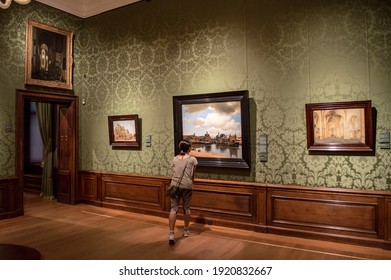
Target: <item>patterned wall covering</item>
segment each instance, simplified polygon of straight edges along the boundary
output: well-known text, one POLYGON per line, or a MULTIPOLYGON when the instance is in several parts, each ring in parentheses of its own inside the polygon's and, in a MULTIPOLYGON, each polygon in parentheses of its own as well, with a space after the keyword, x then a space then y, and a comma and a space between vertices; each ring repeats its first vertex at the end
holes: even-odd
MULTIPOLYGON (((34 17, 75 32, 75 92, 86 104, 80 108, 80 168, 86 170, 109 171, 150 175, 170 175, 169 165, 174 153, 172 96, 248 89, 251 97, 251 138, 252 168, 251 172, 218 170, 201 170, 196 176, 200 178, 264 182, 311 186, 385 190, 391 190, 391 150, 380 150, 378 140, 380 131, 391 131, 391 2, 386 0, 191 0, 164 0, 138 3, 84 20, 79 19, 45 7, 43 12, 37 12, 38 3, 25 8, 16 6, 0 17, 0 22, 11 30, 0 34, 0 47, 7 50, 0 57, 8 62, 0 70, 1 94, 10 98, 0 100, 0 119, 2 126, 8 121, 13 122, 14 88, 23 86, 24 56, 24 22, 26 15, 32 13, 34 17), (315 102, 353 101, 370 99, 377 112, 376 156, 310 156, 306 149, 305 104, 315 102), (109 146, 107 115, 139 114, 143 136, 152 134, 152 147, 146 147, 143 138, 141 150, 114 150, 109 146), (259 161, 259 133, 267 133, 269 141, 269 160, 265 163, 259 161), (16 45, 19 53, 14 53, 12 47, 16 45)), ((0 176, 13 174, 14 135, 1 129, 0 149, 3 156, 0 160, 0 176)))
MULTIPOLYGON (((70 30, 78 34, 82 26, 82 22, 79 18, 46 6, 34 1, 27 5, 21 5, 14 3, 6 10, 0 9, 0 24, 1 28, 0 35, 0 125, 0 177, 15 176, 15 89, 24 89, 25 53, 26 19, 30 18, 37 21, 66 30, 70 30), (7 132, 5 128, 11 126, 11 131, 7 132)), ((79 92, 79 80, 75 73, 75 81, 74 83, 75 91, 79 92)), ((75 47, 74 54, 74 59, 79 60, 80 55, 78 51, 79 47, 75 47)), ((47 91, 51 89, 44 89, 47 91)))

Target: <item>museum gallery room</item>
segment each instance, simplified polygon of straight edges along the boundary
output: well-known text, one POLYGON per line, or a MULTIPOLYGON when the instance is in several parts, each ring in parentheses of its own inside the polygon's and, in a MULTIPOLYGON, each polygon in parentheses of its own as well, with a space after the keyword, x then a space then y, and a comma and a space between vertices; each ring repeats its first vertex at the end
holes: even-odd
POLYGON ((0 153, 0 259, 89 260, 391 260, 391 0, 121 0, 108 1, 44 0, 0 0, 0 153), (171 205, 167 190, 171 182, 173 158, 180 152, 179 144, 183 139, 191 143, 190 155, 198 162, 193 182, 190 223, 190 239, 182 236, 185 218, 183 207, 179 207, 175 229, 175 245, 170 247, 168 219, 171 205))

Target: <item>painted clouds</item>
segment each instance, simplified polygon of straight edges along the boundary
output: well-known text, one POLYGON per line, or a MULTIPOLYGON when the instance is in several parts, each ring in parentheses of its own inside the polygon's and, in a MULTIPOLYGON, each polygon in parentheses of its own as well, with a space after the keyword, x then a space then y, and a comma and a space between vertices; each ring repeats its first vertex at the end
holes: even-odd
POLYGON ((241 138, 241 115, 240 102, 214 102, 216 103, 193 104, 189 104, 183 105, 183 135, 192 135, 201 136, 209 133, 213 139, 218 134, 235 135, 241 138))

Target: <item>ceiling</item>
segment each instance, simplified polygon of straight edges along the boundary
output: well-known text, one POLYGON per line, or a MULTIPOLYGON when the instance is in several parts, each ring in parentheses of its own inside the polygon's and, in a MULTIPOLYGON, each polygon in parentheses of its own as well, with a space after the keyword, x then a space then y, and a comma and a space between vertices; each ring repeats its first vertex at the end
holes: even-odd
POLYGON ((144 0, 36 0, 36 1, 69 13, 82 18, 87 18, 107 11, 127 5, 142 1, 144 0))

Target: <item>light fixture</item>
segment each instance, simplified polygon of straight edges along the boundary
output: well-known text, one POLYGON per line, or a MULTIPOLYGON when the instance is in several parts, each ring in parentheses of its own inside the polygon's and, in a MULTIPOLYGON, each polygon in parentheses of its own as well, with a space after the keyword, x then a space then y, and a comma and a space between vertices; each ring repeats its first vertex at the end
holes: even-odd
MULTIPOLYGON (((5 9, 7 9, 11 4, 12 0, 0 0, 0 8, 5 9)), ((23 5, 27 4, 32 0, 14 0, 15 2, 23 5)))

